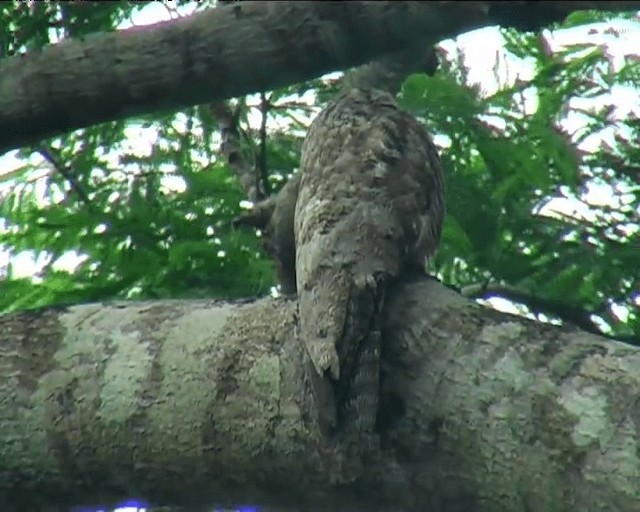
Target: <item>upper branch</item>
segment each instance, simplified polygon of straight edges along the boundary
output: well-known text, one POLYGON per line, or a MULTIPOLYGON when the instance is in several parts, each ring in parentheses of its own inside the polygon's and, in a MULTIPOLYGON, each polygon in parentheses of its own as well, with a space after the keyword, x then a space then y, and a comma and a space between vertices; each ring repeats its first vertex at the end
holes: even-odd
MULTIPOLYGON (((0 152, 46 137, 103 122, 165 109, 174 109, 275 88, 313 78, 328 72, 359 65, 386 54, 418 46, 426 47, 474 28, 499 22, 518 25, 523 17, 533 20, 541 2, 510 2, 521 7, 519 11, 509 10, 506 15, 498 9, 496 19, 491 18, 491 8, 505 2, 270 2, 246 1, 227 5, 195 14, 189 17, 111 33, 93 35, 83 40, 69 40, 26 54, 0 60, 0 152)), ((640 2, 547 2, 555 18, 576 9, 597 8, 616 10, 640 8, 640 2)))

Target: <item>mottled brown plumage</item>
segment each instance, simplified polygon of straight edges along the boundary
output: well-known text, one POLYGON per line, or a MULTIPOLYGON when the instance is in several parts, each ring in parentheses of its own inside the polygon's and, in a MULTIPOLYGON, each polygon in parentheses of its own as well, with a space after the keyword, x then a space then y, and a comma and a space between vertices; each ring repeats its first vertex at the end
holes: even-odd
MULTIPOLYGON (((334 391, 338 428, 354 428, 363 435, 374 431, 379 392, 380 315, 387 287, 405 272, 424 269, 425 263, 438 247, 444 213, 443 181, 437 152, 426 130, 414 117, 400 109, 390 94, 376 90, 353 89, 342 94, 329 104, 312 123, 302 148, 300 183, 294 219, 297 283, 302 340, 318 375, 331 380, 334 391)), ((324 416, 334 416, 329 410, 324 416)))

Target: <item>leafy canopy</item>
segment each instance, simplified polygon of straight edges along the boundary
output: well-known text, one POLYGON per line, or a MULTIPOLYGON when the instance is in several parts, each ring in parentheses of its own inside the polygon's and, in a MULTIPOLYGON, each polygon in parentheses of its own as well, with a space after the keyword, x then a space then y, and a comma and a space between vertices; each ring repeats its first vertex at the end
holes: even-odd
MULTIPOLYGON (((447 181, 447 216, 441 248, 432 268, 444 282, 475 298, 503 297, 546 319, 571 321, 587 329, 637 341, 640 337, 638 284, 640 275, 639 209, 640 189, 640 125, 635 115, 619 116, 607 95, 622 87, 638 93, 640 66, 637 58, 615 63, 604 44, 572 44, 558 51, 550 52, 548 39, 538 34, 502 31, 505 43, 502 59, 485 78, 492 91, 471 82, 464 52, 458 47, 442 52, 443 62, 434 76, 413 75, 405 82, 399 100, 426 123, 441 145, 447 181), (579 114, 582 126, 570 134, 563 121, 579 114), (584 144, 607 132, 611 141, 584 149, 584 144), (531 73, 511 78, 504 73, 515 66, 529 69, 531 73), (604 199, 594 203, 593 189, 605 190, 604 199), (577 105, 602 97, 586 110, 577 105)), ((18 151, 19 167, 8 172, 6 158, 0 164, 0 264, 0 311, 119 298, 215 297, 229 299, 268 294, 275 283, 273 265, 261 250, 259 234, 230 227, 245 198, 232 169, 220 151, 219 124, 206 104, 180 112, 153 115, 90 127, 18 151), (24 275, 25 254, 37 263, 35 275, 24 275)), ((337 89, 339 78, 312 81, 265 93, 262 103, 254 97, 236 98, 229 106, 238 112, 243 158, 254 167, 266 190, 276 191, 297 168, 301 141, 310 119, 337 89), (302 98, 315 98, 309 105, 302 98)), ((37 3, 0 3, 0 43, 3 56, 34 50, 61 37, 81 38, 93 32, 112 30, 139 10, 141 4, 108 2, 72 3, 37 3)), ((578 26, 602 19, 602 13, 575 13, 563 27, 578 26)), ((610 29, 610 40, 624 36, 610 29)))

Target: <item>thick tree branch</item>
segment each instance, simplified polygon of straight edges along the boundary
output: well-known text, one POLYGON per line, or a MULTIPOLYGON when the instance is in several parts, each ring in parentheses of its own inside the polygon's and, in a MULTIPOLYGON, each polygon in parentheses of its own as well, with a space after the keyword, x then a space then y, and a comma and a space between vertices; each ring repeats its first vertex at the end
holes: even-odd
POLYGON ((319 431, 297 329, 295 302, 279 299, 231 304, 197 301, 98 304, 0 316, 0 429, 0 510, 11 512, 72 504, 113 503, 126 496, 139 496, 157 503, 252 503, 309 510, 400 510, 591 511, 640 511, 639 439, 640 350, 575 330, 536 323, 477 306, 430 279, 401 284, 390 296, 385 327, 383 404, 380 424, 384 451, 359 480, 339 485, 343 461, 319 431))
POLYGON ((384 53, 420 44, 425 37, 432 43, 456 32, 475 26, 480 19, 475 7, 460 8, 448 3, 380 2, 254 2, 236 3, 155 25, 93 36, 83 41, 69 40, 26 55, 8 58, 0 62, 0 152, 42 137, 97 123, 162 109, 177 108, 278 87, 315 77, 327 72, 363 63, 384 53))
POLYGON ((45 137, 98 123, 165 109, 174 109, 275 88, 319 76, 327 72, 359 65, 388 53, 419 46, 426 48, 439 41, 478 27, 499 22, 519 25, 523 16, 531 21, 539 8, 553 9, 553 19, 575 10, 589 8, 624 10, 640 8, 640 2, 510 2, 522 7, 516 14, 499 12, 493 20, 490 9, 504 2, 264 2, 252 1, 235 3, 157 25, 92 36, 82 40, 70 40, 23 55, 0 60, 0 153, 45 137))

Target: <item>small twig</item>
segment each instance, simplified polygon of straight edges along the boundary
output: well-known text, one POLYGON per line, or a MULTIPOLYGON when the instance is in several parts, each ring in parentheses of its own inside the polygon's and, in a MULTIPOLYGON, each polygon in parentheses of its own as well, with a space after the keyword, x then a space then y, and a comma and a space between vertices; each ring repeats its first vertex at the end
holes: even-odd
POLYGON ((67 181, 72 189, 85 204, 87 207, 91 208, 92 206, 90 199, 72 174, 69 168, 61 164, 48 149, 42 148, 38 148, 37 151, 43 158, 53 166, 55 170, 61 174, 67 181))
POLYGON ((468 298, 485 299, 496 296, 518 303, 522 304, 529 308, 532 312, 545 314, 550 316, 554 316, 565 322, 571 323, 586 331, 602 336, 611 337, 601 331, 597 325, 590 318, 591 312, 582 308, 559 301, 535 296, 511 286, 497 283, 482 283, 463 287, 460 292, 463 296, 468 298))
POLYGON ((263 189, 266 195, 270 195, 270 186, 268 181, 267 162, 267 132, 266 128, 268 112, 270 107, 270 101, 266 96, 264 92, 260 93, 261 101, 260 108, 262 116, 260 130, 260 149, 257 161, 257 167, 263 189))
POLYGON ((271 110, 283 110, 287 111, 293 109, 300 110, 313 113, 317 108, 316 106, 307 104, 307 103, 292 100, 281 103, 274 104, 270 104, 269 106, 271 110))

